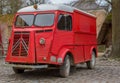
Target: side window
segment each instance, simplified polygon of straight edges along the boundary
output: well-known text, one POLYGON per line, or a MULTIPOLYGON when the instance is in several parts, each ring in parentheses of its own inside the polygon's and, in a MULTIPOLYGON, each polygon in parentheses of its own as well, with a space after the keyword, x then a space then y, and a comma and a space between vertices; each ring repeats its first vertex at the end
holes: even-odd
POLYGON ((58 25, 57 25, 59 30, 64 30, 71 31, 72 29, 72 17, 71 16, 67 14, 68 15, 60 14, 58 20, 58 25))

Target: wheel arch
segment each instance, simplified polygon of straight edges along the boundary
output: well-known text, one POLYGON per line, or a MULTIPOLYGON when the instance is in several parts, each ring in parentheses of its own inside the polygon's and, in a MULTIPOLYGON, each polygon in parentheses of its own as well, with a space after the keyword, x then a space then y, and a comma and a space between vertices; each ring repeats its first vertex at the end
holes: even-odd
POLYGON ((95 56, 97 57, 97 49, 94 47, 92 47, 91 52, 92 55, 92 52, 95 52, 95 56))
POLYGON ((62 62, 63 63, 66 56, 69 55, 71 63, 71 65, 74 65, 74 58, 72 52, 69 50, 71 49, 63 48, 59 53, 58 57, 61 57, 63 59, 62 62))
MULTIPOLYGON (((65 54, 68 55, 69 55, 71 64, 71 66, 74 66, 75 62, 74 64, 74 59, 73 54, 69 51, 65 54)), ((64 58, 65 58, 65 57, 64 56, 64 58)))

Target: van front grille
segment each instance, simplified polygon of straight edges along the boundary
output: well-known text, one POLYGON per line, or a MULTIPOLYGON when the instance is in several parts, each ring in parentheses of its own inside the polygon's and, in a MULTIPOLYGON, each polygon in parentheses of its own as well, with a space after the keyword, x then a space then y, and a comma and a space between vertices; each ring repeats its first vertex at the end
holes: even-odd
POLYGON ((30 32, 15 32, 14 35, 13 45, 12 52, 12 56, 27 56, 28 54, 29 38, 30 32))

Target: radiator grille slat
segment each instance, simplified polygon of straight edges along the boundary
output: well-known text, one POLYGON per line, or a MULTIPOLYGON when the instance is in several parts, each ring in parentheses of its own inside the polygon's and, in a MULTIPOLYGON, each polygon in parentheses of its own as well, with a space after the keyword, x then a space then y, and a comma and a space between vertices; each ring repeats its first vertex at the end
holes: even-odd
POLYGON ((15 32, 14 35, 13 45, 12 52, 12 56, 27 56, 28 54, 29 40, 29 38, 30 32, 15 32))

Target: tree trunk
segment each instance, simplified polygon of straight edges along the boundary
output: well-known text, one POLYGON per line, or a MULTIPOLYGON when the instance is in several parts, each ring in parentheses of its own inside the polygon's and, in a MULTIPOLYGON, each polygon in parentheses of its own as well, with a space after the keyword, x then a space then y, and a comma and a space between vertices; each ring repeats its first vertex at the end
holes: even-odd
POLYGON ((110 57, 115 58, 120 58, 120 0, 112 0, 112 46, 113 44, 112 51, 112 56, 110 57))

